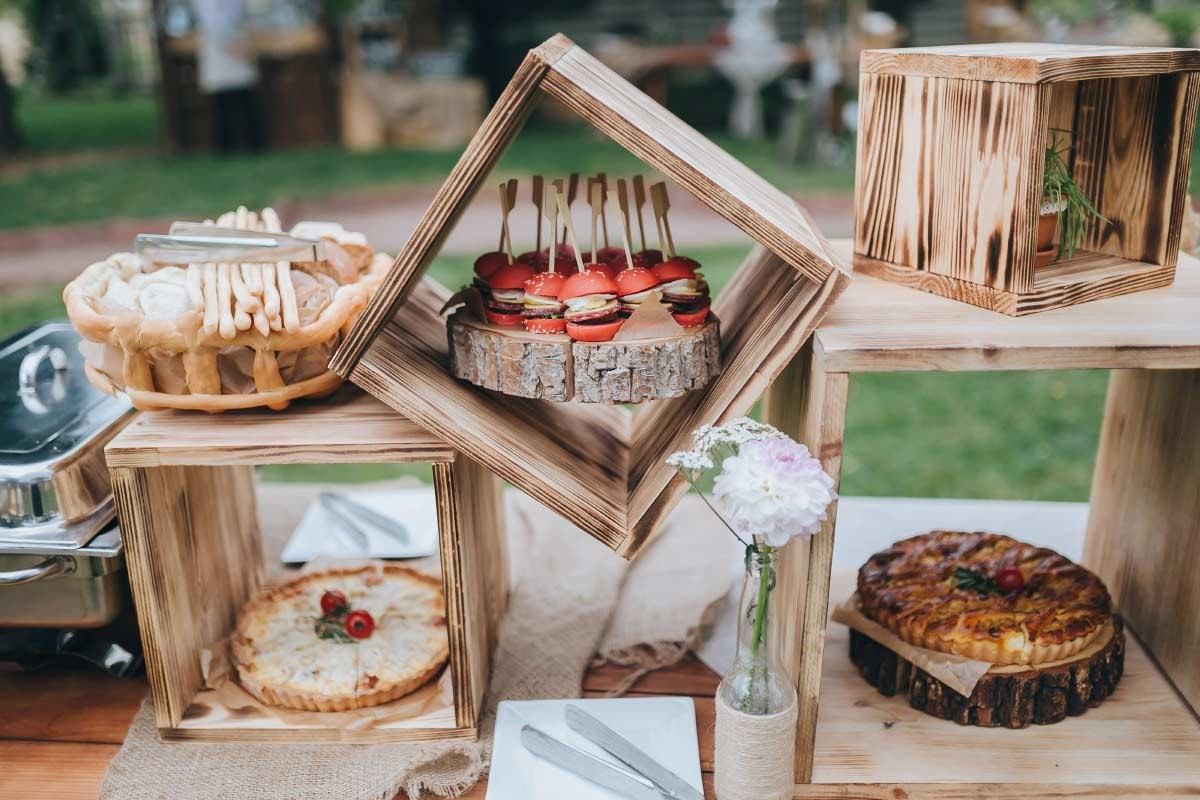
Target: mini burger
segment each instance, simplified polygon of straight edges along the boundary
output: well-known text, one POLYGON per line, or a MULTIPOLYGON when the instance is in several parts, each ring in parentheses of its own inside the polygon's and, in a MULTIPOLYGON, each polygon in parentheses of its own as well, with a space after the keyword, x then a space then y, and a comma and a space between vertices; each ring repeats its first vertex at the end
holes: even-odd
POLYGON ((546 269, 548 264, 548 257, 538 251, 529 251, 519 255, 516 259, 517 261, 528 265, 532 267, 537 271, 542 271, 546 269))
POLYGON ((543 272, 535 275, 525 282, 524 308, 521 313, 526 330, 533 333, 548 334, 560 334, 566 332, 566 322, 564 316, 566 306, 559 299, 559 294, 568 277, 560 273, 543 272))
POLYGON ((655 298, 660 282, 659 278, 649 269, 636 267, 630 269, 626 269, 619 273, 616 280, 620 305, 619 313, 624 317, 629 317, 644 300, 655 298))
POLYGON ((601 262, 594 262, 584 264, 584 271, 595 271, 601 273, 611 280, 615 280, 617 274, 619 270, 615 265, 601 262))
POLYGON ((639 253, 634 253, 632 257, 633 261, 631 265, 628 262, 623 251, 618 257, 610 262, 609 265, 620 271, 632 268, 640 268, 649 269, 652 265, 639 253))
POLYGON ((574 340, 589 342, 601 342, 611 340, 623 322, 619 314, 620 305, 617 299, 618 288, 615 282, 602 272, 591 270, 570 277, 562 285, 558 298, 565 306, 566 333, 574 340))
POLYGON ((518 261, 504 266, 495 272, 489 281, 490 293, 485 304, 488 323, 500 326, 516 326, 521 324, 525 298, 524 283, 535 275, 534 268, 518 261))
POLYGON ((710 294, 708 286, 701 274, 696 272, 689 264, 691 260, 671 259, 653 267, 652 272, 659 280, 663 300, 670 305, 672 315, 682 327, 692 327, 702 324, 708 316, 710 304, 710 294))
POLYGON ((596 255, 596 261, 606 264, 611 264, 619 260, 624 262, 624 248, 615 246, 605 246, 597 250, 596 255))
MULTIPOLYGON (((562 243, 556 246, 554 267, 555 271, 568 277, 578 272, 575 259, 575 250, 570 244, 562 243)), ((543 266, 538 269, 548 269, 549 263, 550 247, 541 250, 541 257, 543 266)))
POLYGON ((651 267, 660 263, 663 261, 663 254, 661 250, 653 249, 647 249, 637 252, 634 257, 636 261, 639 257, 644 261, 646 266, 651 267))
POLYGON ((475 287, 480 290, 481 294, 486 298, 490 290, 488 282, 498 269, 508 264, 508 256, 502 252, 496 251, 485 253, 477 258, 474 264, 475 277, 474 282, 475 287))

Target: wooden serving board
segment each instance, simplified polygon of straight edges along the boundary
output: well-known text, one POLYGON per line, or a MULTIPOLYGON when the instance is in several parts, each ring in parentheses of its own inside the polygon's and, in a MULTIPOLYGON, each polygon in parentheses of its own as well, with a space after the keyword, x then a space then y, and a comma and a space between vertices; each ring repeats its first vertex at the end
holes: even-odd
POLYGON ((480 387, 510 395, 559 402, 620 404, 674 397, 705 387, 721 370, 719 321, 713 316, 702 326, 681 329, 679 336, 593 343, 575 342, 565 335, 528 333, 522 328, 497 326, 482 322, 463 309, 447 319, 451 374, 480 387))
POLYGON ((1068 716, 1078 716, 1103 702, 1117 686, 1124 669, 1125 640, 1122 621, 1118 616, 1082 651, 1071 658, 1053 662, 1032 669, 1019 665, 994 667, 978 681, 970 697, 965 697, 880 643, 855 630, 849 632, 849 656, 864 679, 885 696, 900 694, 906 697, 911 707, 936 717, 967 725, 1016 728, 1060 722, 1068 716))

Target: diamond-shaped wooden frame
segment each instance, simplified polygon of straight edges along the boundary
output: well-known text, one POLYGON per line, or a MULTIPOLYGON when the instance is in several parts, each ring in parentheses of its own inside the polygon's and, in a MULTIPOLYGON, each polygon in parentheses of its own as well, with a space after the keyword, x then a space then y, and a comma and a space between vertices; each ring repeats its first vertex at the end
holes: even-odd
POLYGON ((664 459, 669 453, 689 446, 692 429, 745 414, 806 341, 849 280, 849 272, 799 205, 560 34, 529 53, 438 193, 371 302, 332 359, 332 368, 628 558, 635 554, 687 487, 664 459), (498 394, 457 380, 449 374, 445 322, 437 313, 446 292, 421 278, 463 210, 522 125, 542 91, 557 100, 653 168, 665 175, 760 242, 713 304, 722 325, 722 373, 705 388, 679 398, 643 404, 632 412, 622 407, 553 403, 498 394))

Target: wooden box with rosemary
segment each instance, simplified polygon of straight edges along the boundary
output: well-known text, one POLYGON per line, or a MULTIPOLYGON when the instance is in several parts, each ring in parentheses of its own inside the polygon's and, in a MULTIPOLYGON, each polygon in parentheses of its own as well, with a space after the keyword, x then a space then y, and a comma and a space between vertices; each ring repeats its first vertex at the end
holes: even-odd
POLYGON ((856 187, 855 270, 1010 315, 1021 315, 1171 284, 1175 273, 1200 85, 1200 50, 1039 44, 993 44, 864 51, 861 60, 861 106, 856 187))

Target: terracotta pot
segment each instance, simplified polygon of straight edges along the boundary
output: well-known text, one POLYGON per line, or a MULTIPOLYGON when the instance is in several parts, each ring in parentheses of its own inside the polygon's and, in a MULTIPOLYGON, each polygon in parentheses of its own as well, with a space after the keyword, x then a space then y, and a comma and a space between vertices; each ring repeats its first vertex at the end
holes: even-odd
POLYGON ((1037 238, 1037 251, 1044 251, 1051 247, 1053 243, 1053 239, 1056 229, 1058 216, 1057 212, 1046 213, 1041 214, 1039 218, 1037 238))

